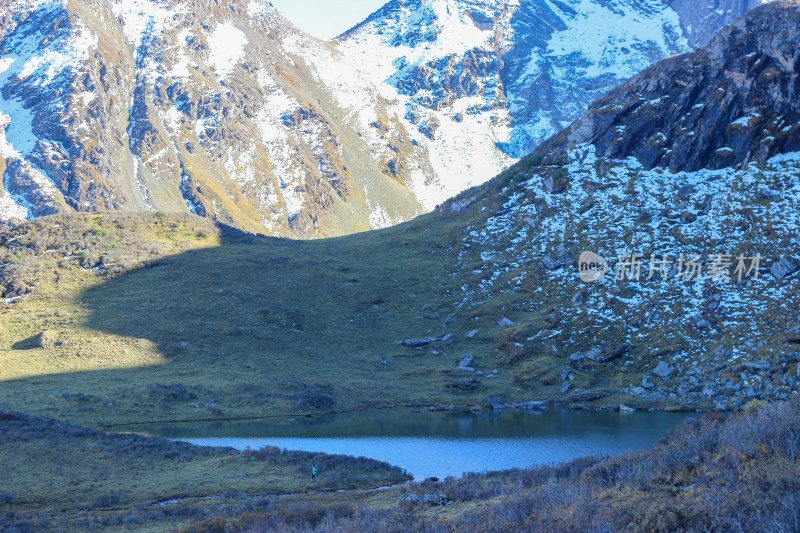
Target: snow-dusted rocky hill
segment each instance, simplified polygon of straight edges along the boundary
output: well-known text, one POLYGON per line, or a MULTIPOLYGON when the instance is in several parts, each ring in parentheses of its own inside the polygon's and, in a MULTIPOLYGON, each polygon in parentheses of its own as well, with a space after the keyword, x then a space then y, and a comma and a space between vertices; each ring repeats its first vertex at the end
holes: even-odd
POLYGON ((800 133, 797 128, 797 95, 800 90, 800 7, 795 3, 776 3, 754 11, 722 32, 704 50, 662 61, 597 101, 582 118, 482 190, 473 191, 443 206, 443 211, 471 214, 471 224, 459 250, 456 271, 471 269, 474 278, 462 286, 462 306, 470 310, 499 300, 515 325, 499 338, 507 360, 516 363, 548 354, 561 366, 566 393, 573 377, 629 396, 626 401, 670 402, 721 407, 740 406, 750 398, 784 399, 800 390, 800 303, 796 296, 800 283, 800 133), (599 279, 580 279, 580 262, 585 260, 599 279), (614 377, 610 382, 596 381, 604 372, 614 377), (681 153, 680 165, 670 156, 681 153))
POLYGON ((264 0, 10 0, 0 10, 0 218, 39 216, 60 211, 135 208, 191 211, 254 231, 303 238, 338 235, 394 224, 420 214, 470 186, 485 181, 580 114, 597 96, 660 58, 703 43, 711 32, 754 3, 729 0, 686 3, 646 1, 546 0, 511 2, 460 0, 394 1, 333 43, 320 42, 299 31, 264 0))

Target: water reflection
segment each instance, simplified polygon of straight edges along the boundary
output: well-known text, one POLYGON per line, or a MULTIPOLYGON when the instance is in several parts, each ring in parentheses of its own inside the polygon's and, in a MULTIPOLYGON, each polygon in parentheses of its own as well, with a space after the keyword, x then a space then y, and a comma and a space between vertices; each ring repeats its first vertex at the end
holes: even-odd
POLYGON ((563 410, 541 412, 509 411, 488 414, 387 411, 363 412, 331 416, 318 419, 240 421, 154 425, 138 428, 139 432, 206 445, 259 448, 268 445, 291 449, 362 456, 383 460, 403 467, 416 478, 457 476, 470 471, 485 471, 529 466, 533 464, 560 462, 591 454, 616 454, 649 448, 671 428, 687 418, 686 414, 654 412, 625 413, 563 410))

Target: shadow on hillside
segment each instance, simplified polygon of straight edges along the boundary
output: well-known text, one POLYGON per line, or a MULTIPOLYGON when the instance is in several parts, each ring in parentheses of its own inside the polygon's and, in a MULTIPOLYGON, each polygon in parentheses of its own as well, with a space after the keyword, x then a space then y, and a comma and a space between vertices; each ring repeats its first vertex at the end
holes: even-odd
MULTIPOLYGON (((86 371, 44 375, 2 384, 35 405, 53 404, 53 409, 114 422, 142 416, 114 412, 148 413, 144 419, 187 418, 186 414, 171 415, 174 409, 192 405, 199 418, 264 412, 327 412, 344 405, 377 406, 398 398, 411 379, 417 383, 431 381, 434 389, 445 392, 444 377, 429 371, 419 377, 409 370, 423 354, 400 347, 400 340, 413 337, 440 336, 451 331, 452 295, 457 293, 447 274, 446 232, 406 232, 398 228, 321 241, 294 241, 253 235, 220 225, 222 245, 159 258, 81 293, 80 304, 89 311, 82 332, 93 338, 52 351, 85 367, 86 371)), ((38 336, 16 342, 13 349, 34 349, 40 345, 38 336)), ((451 366, 456 354, 437 362, 451 366)))
POLYGON ((400 232, 375 232, 322 241, 294 241, 247 234, 221 225, 222 246, 195 250, 160 259, 84 292, 80 300, 92 311, 86 326, 97 331, 150 340, 158 344, 163 354, 172 360, 195 350, 212 357, 234 356, 236 351, 274 355, 288 353, 312 357, 334 352, 342 354, 369 348, 393 350, 402 338, 432 332, 440 335, 444 325, 435 317, 438 308, 446 306, 441 297, 447 289, 432 281, 444 271, 444 253, 432 254, 430 243, 406 240, 400 232), (420 323, 419 315, 432 317, 420 323))

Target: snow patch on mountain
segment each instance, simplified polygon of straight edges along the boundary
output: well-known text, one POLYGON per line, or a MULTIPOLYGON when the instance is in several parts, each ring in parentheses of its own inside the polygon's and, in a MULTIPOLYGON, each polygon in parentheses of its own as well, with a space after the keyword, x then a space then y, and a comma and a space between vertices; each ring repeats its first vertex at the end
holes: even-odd
POLYGON ((621 79, 632 77, 653 61, 646 54, 656 52, 667 53, 673 50, 689 50, 688 43, 681 33, 679 15, 667 6, 656 0, 644 0, 638 3, 638 10, 617 9, 614 4, 599 3, 594 0, 565 0, 572 10, 563 14, 562 19, 568 28, 554 33, 548 44, 547 54, 554 57, 566 58, 575 55, 583 59, 573 74, 591 79, 610 74, 621 79))
POLYGON ((185 11, 182 7, 172 8, 168 0, 114 0, 110 7, 121 24, 125 37, 132 46, 134 50, 138 50, 147 39, 164 27, 164 23, 185 11))
POLYGON ((241 61, 245 54, 245 46, 249 43, 244 33, 229 22, 217 26, 209 36, 208 40, 210 50, 209 59, 209 63, 214 69, 219 77, 223 79, 231 74, 239 61, 241 61))
POLYGON ((419 140, 428 150, 436 176, 414 190, 427 207, 489 178, 581 115, 589 103, 607 90, 665 56, 690 50, 676 11, 656 0, 635 2, 584 0, 522 0, 511 2, 488 0, 422 0, 389 3, 367 20, 338 39, 339 49, 353 66, 360 66, 385 98, 396 101, 395 111, 426 135, 419 140))

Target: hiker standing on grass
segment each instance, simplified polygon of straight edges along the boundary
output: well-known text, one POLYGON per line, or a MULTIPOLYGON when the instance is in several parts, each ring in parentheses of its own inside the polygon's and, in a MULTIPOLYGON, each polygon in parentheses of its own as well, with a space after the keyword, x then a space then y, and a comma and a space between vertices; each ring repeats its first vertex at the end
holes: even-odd
POLYGON ((318 472, 316 467, 315 464, 312 464, 312 478, 311 476, 312 481, 316 481, 317 479, 317 472, 318 472))

